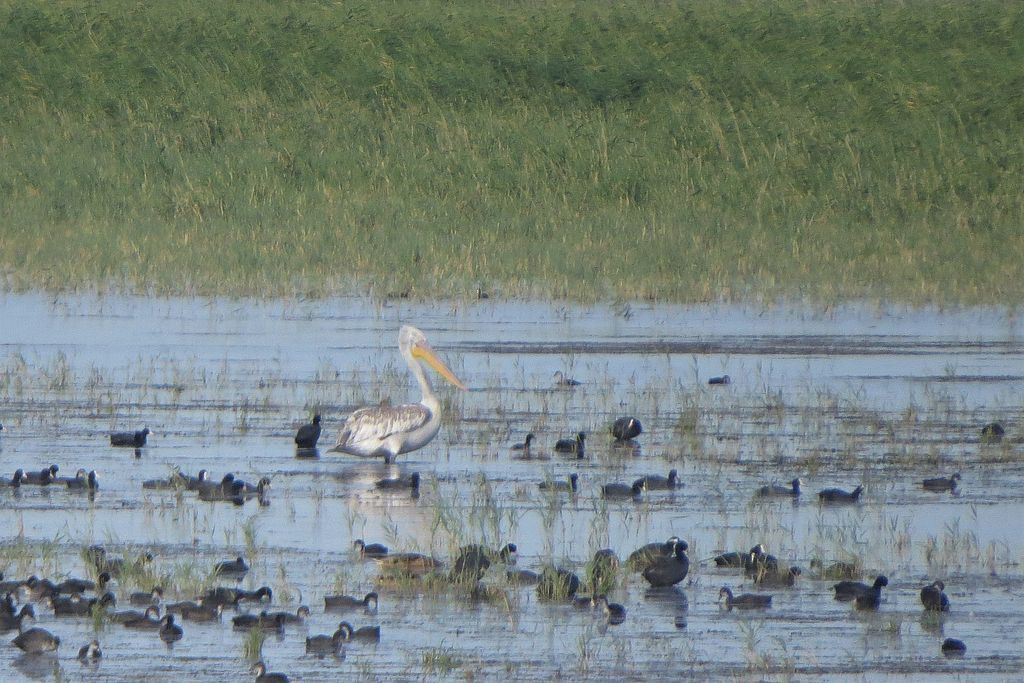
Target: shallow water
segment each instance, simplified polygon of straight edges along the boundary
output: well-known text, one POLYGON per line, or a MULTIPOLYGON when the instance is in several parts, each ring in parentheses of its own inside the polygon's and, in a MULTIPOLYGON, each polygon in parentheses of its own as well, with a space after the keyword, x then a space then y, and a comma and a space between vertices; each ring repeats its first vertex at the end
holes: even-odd
MULTIPOLYGON (((1024 629, 1024 504, 1018 491, 1024 480, 1024 323, 1001 309, 935 310, 628 306, 579 307, 492 301, 422 304, 351 299, 299 302, 21 295, 0 295, 0 462, 34 471, 55 462, 66 476, 81 468, 98 470, 102 487, 94 499, 53 486, 0 490, 5 547, 0 550, 5 577, 85 575, 81 547, 102 542, 113 552, 153 551, 155 573, 180 582, 187 569, 203 576, 218 562, 257 547, 244 587, 273 586, 276 609, 313 608, 307 624, 267 638, 262 653, 271 668, 301 680, 435 676, 501 678, 648 678, 821 677, 1005 679, 1024 672, 1019 643, 1002 635, 1024 629), (640 576, 625 573, 611 598, 627 607, 625 624, 606 627, 589 612, 539 602, 531 588, 509 589, 507 602, 472 605, 460 592, 382 588, 379 614, 349 619, 383 626, 380 646, 351 645, 343 662, 304 655, 304 635, 332 632, 341 616, 323 611, 323 595, 343 591, 361 595, 374 587, 376 567, 351 555, 352 540, 360 537, 445 558, 462 542, 518 543, 520 567, 536 569, 551 559, 580 573, 595 550, 609 546, 623 558, 639 545, 675 534, 689 542, 692 571, 676 592, 651 593, 640 576), (346 413, 363 403, 416 400, 415 388, 396 350, 397 328, 407 322, 420 326, 471 391, 438 388, 452 410, 435 442, 391 466, 327 452, 346 413), (794 589, 775 589, 772 609, 755 615, 724 611, 716 601, 720 586, 756 591, 738 572, 716 569, 709 557, 758 544, 806 571, 794 589), (172 466, 274 482, 268 506, 200 502, 193 494, 142 490, 143 479, 166 477, 172 466), (831 597, 831 582, 813 578, 809 561, 855 558, 892 580, 877 614, 861 615, 831 597), (602 501, 599 485, 677 469, 685 485, 674 492, 649 492, 639 503, 602 501), (508 447, 533 431, 540 451, 580 429, 588 434, 586 459, 513 460, 508 447), (291 436, 315 409, 326 418, 319 459, 296 459, 291 436), (917 589, 935 578, 944 578, 954 611, 940 621, 923 619, 917 589), (621 415, 636 415, 645 426, 636 451, 612 446, 607 426, 621 415), (805 484, 799 503, 753 500, 757 486, 800 476, 805 484), (424 478, 421 497, 372 491, 376 478, 414 471, 424 478), (867 489, 860 505, 834 508, 817 505, 817 490, 860 483, 867 489), (147 426, 155 431, 140 456, 109 446, 108 431, 147 426), (581 489, 574 498, 543 495, 535 484, 576 471, 581 489), (960 471, 960 495, 926 493, 919 480, 960 471), (968 642, 968 656, 948 661, 938 647, 948 635, 968 642), (980 443, 981 426, 998 419, 1008 432, 1002 444, 980 443), (556 369, 583 382, 573 390, 555 387, 556 369), (710 387, 707 378, 725 373, 732 383, 710 387)), ((13 666, 24 676, 51 680, 55 665, 68 680, 245 679, 244 637, 229 624, 185 624, 186 638, 174 646, 112 624, 99 634, 105 655, 99 667, 84 670, 73 656, 93 635, 91 620, 56 619, 41 606, 38 622, 63 639, 59 658, 27 658, 0 644, 0 667, 13 666)))

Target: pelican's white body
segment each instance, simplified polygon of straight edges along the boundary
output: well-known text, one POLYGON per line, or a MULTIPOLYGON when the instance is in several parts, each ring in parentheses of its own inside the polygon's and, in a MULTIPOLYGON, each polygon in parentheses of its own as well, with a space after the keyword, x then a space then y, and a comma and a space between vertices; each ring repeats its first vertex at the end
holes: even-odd
POLYGON ((458 380, 433 352, 422 332, 412 326, 402 326, 399 336, 399 350, 419 384, 423 395, 419 403, 390 406, 385 405, 358 409, 348 417, 338 437, 336 446, 332 450, 365 457, 384 456, 386 462, 393 462, 396 455, 420 449, 430 442, 439 432, 441 405, 417 358, 423 358, 443 376, 458 387, 464 388, 458 380))

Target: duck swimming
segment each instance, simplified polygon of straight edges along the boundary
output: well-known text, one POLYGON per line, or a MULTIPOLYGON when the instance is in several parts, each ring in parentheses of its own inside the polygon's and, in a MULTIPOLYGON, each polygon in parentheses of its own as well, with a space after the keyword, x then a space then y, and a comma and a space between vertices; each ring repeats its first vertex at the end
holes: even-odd
POLYGON ((818 493, 818 497, 821 502, 826 503, 838 504, 843 503, 857 503, 863 491, 863 485, 858 485, 851 493, 839 488, 830 488, 823 490, 818 493))
POLYGON ((361 599, 353 596, 345 595, 329 595, 324 597, 325 605, 325 610, 340 611, 354 609, 363 609, 368 612, 376 612, 378 605, 378 594, 375 592, 369 592, 361 599))
POLYGON ((359 554, 360 558, 368 559, 374 559, 386 556, 388 553, 388 548, 382 544, 378 543, 373 543, 367 544, 361 539, 356 539, 353 543, 354 547, 359 554))
POLYGON ((579 459, 584 457, 585 445, 585 436, 584 432, 578 432, 573 439, 561 439, 556 442, 554 449, 556 452, 566 454, 573 454, 579 459))
POLYGON ((720 589, 719 596, 719 600, 725 599, 725 605, 727 609, 766 609, 771 607, 772 595, 745 593, 734 597, 732 590, 728 586, 724 586, 720 589))

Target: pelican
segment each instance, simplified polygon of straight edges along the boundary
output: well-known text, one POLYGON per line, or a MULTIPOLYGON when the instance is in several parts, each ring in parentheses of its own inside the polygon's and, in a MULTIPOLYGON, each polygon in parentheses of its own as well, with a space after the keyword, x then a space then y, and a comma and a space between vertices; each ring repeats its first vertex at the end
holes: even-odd
POLYGON ((386 463, 393 463, 397 455, 419 449, 431 441, 439 431, 441 405, 419 361, 425 361, 446 380, 463 391, 467 389, 431 348, 424 334, 414 326, 402 326, 399 335, 399 350, 419 384, 423 396, 419 403, 395 406, 383 405, 358 409, 349 416, 339 434, 333 451, 366 457, 384 456, 386 463))

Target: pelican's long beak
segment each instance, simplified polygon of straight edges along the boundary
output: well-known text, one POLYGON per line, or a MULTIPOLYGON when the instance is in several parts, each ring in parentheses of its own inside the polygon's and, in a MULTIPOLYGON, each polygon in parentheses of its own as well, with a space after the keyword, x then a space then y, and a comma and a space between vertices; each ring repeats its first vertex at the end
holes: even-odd
POLYGON ((429 346, 421 344, 415 344, 411 352, 414 358, 421 359, 425 361, 438 373, 449 382, 460 389, 466 391, 466 387, 434 352, 429 346))

